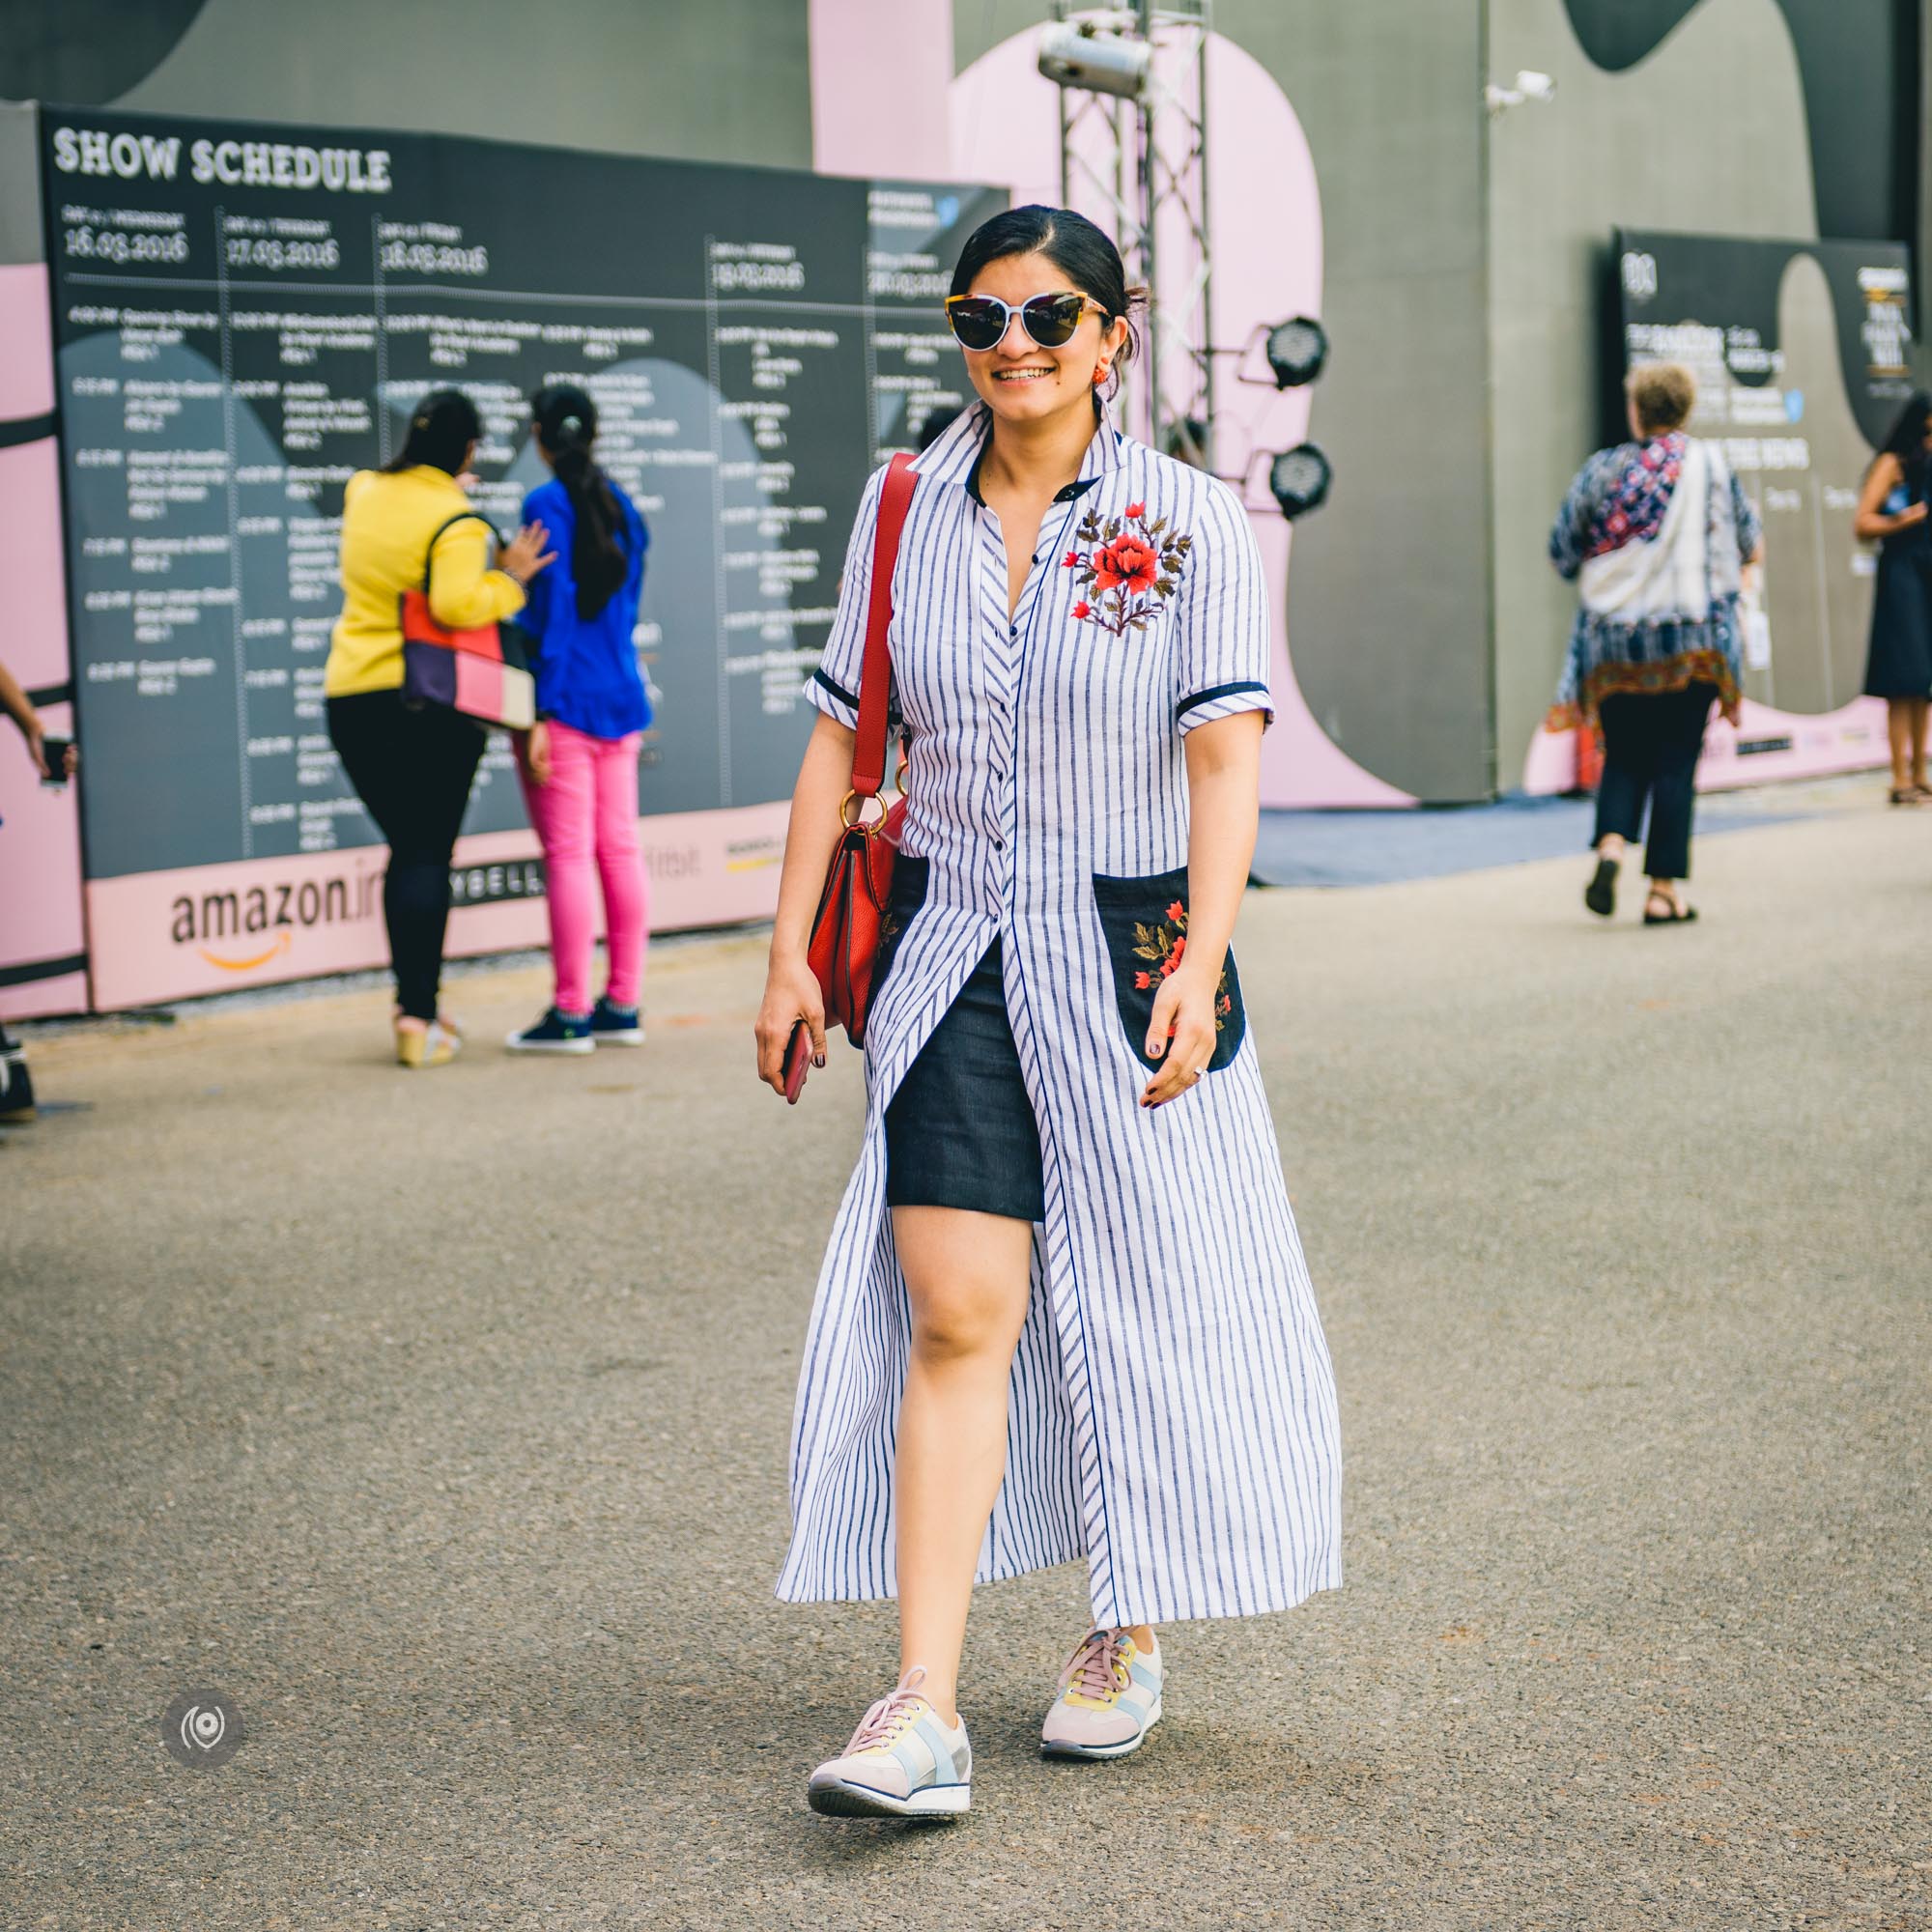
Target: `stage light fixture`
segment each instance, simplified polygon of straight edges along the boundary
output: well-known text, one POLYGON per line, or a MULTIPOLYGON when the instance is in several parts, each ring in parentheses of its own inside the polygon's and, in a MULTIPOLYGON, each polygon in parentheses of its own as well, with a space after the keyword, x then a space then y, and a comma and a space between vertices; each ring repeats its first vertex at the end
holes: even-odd
POLYGON ((1306 441, 1275 457, 1269 468, 1268 488, 1284 517, 1291 522, 1319 507, 1326 498, 1332 480, 1332 469, 1324 453, 1315 443, 1306 441))
POLYGON ((1321 375, 1330 344, 1321 322, 1307 317, 1297 317, 1275 326, 1267 334, 1264 351, 1277 388, 1284 389, 1309 384, 1321 375))
POLYGON ((1144 98, 1153 52, 1151 42, 1111 30, 1094 21, 1050 23, 1042 30, 1037 51, 1037 67, 1043 77, 1065 89, 1111 95, 1137 101, 1144 98))

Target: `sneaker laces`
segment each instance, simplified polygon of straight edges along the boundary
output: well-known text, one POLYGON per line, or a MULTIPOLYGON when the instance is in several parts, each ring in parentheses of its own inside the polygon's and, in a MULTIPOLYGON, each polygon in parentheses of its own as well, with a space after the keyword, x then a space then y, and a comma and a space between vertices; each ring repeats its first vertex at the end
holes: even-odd
POLYGON ((1113 1701, 1122 1689, 1120 1679, 1125 1671, 1123 1657, 1128 1632, 1122 1630, 1094 1630, 1079 1647, 1061 1675, 1060 1690, 1100 1701, 1113 1701))
POLYGON ((927 1675, 923 1666, 914 1666, 905 1673, 895 1690, 870 1706, 855 1731, 844 1754, 849 1755, 888 1745, 899 1730, 917 1717, 920 1707, 929 1707, 929 1701, 916 1688, 927 1675))

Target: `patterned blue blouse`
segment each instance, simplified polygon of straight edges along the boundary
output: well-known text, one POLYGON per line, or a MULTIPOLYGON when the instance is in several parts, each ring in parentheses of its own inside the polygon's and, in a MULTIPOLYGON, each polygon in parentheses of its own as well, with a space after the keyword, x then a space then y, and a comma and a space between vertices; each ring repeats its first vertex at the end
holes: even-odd
MULTIPOLYGON (((1720 592, 1712 582, 1707 616, 1672 615, 1634 623, 1578 608, 1549 724, 1564 729, 1594 714, 1603 697, 1619 693, 1670 691, 1701 679, 1717 685, 1725 703, 1737 697, 1744 665, 1735 591, 1720 592)), ((1688 440, 1680 431, 1642 443, 1627 442, 1595 453, 1573 480, 1550 533, 1548 548, 1551 562, 1565 581, 1576 580, 1587 559, 1657 536, 1678 482, 1688 440)), ((1757 548, 1762 529, 1759 512, 1728 470, 1728 510, 1739 558, 1748 558, 1757 548)), ((1729 543, 1732 533, 1718 527, 1715 497, 1711 539, 1729 543)))

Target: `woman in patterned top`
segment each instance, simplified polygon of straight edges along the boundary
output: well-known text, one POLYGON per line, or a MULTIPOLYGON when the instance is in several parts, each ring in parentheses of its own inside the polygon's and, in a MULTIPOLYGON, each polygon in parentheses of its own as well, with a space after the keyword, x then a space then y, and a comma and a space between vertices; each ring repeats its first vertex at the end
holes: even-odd
POLYGON ((1584 895, 1589 910, 1606 918, 1613 913, 1615 881, 1626 844, 1637 837, 1650 801, 1645 924, 1678 923, 1696 918, 1679 885, 1689 875, 1695 768, 1713 702, 1734 726, 1740 718, 1742 657, 1737 605, 1744 570, 1762 559, 1761 522, 1717 445, 1682 433, 1696 397, 1693 377, 1679 363, 1639 364, 1626 384, 1631 440, 1592 456, 1569 489, 1549 539, 1550 558, 1561 576, 1578 582, 1579 606, 1550 728, 1583 728, 1600 718, 1605 746, 1595 830, 1598 864, 1584 895))

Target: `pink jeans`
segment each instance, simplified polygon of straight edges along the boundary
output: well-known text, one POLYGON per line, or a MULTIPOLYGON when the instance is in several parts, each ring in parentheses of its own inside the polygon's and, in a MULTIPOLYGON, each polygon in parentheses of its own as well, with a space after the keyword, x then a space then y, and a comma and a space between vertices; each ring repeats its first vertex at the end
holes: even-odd
POLYGON ((609 957, 608 998, 614 1007, 634 1008, 639 1001, 648 925, 647 889, 638 827, 638 765, 639 733, 612 741, 591 737, 553 720, 548 724, 552 774, 546 785, 535 785, 519 760, 528 813, 543 846, 548 875, 548 903, 558 1011, 574 1015, 587 1014, 594 1005, 590 990, 591 957, 596 927, 592 868, 601 879, 609 957))

